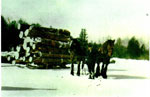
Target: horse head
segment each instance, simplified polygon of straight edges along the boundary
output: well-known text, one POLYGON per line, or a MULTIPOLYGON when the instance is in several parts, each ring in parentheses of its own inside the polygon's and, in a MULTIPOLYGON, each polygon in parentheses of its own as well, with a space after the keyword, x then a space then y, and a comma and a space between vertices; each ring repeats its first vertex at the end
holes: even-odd
POLYGON ((71 41, 71 48, 72 50, 78 48, 76 47, 80 46, 79 42, 77 38, 72 38, 71 41))
POLYGON ((113 52, 114 44, 115 40, 107 40, 98 50, 98 52, 102 54, 103 55, 105 55, 111 57, 113 52))
POLYGON ((107 49, 106 47, 107 51, 107 54, 110 58, 112 56, 114 45, 115 40, 108 40, 107 43, 107 49))

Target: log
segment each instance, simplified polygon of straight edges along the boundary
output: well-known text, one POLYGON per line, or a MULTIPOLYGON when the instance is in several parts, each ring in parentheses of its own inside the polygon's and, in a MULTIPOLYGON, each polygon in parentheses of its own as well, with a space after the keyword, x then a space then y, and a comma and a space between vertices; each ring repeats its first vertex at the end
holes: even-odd
POLYGON ((59 29, 59 34, 64 34, 62 35, 70 36, 70 32, 68 30, 64 29, 59 29))
POLYGON ((35 45, 38 47, 43 47, 48 46, 58 48, 62 48, 69 49, 70 47, 70 43, 68 42, 62 42, 49 39, 41 39, 43 40, 35 45))
POLYGON ((16 60, 16 64, 28 64, 29 62, 30 61, 25 61, 21 60, 17 59, 19 60, 16 60))
POLYGON ((62 49, 58 48, 53 47, 55 48, 51 47, 37 47, 36 49, 31 51, 32 52, 37 52, 42 51, 40 52, 45 53, 58 54, 69 54, 69 49, 61 48, 62 49))
POLYGON ((35 37, 33 38, 38 37, 45 38, 54 40, 66 42, 70 40, 70 36, 60 35, 55 33, 47 32, 42 32, 41 30, 41 32, 37 30, 33 29, 29 32, 29 36, 31 37, 35 37))
POLYGON ((35 58, 37 59, 33 59, 33 62, 36 64, 46 64, 50 65, 51 64, 55 64, 59 65, 65 63, 66 63, 66 64, 71 62, 71 60, 69 59, 56 59, 42 58, 35 58))
POLYGON ((65 54, 60 54, 62 53, 57 54, 53 54, 49 52, 50 53, 44 53, 39 51, 35 51, 30 53, 30 57, 34 57, 35 54, 35 57, 48 58, 55 59, 56 57, 56 59, 60 58, 61 60, 61 58, 66 59, 70 59, 71 57, 71 55, 67 53, 65 54))
POLYGON ((24 36, 26 36, 27 38, 29 31, 29 29, 25 29, 27 30, 24 32, 24 36))
POLYGON ((20 31, 19 38, 22 39, 23 37, 23 31, 20 31))
POLYGON ((20 46, 16 46, 16 49, 19 54, 21 47, 20 46))
POLYGON ((30 56, 33 57, 41 57, 42 56, 42 52, 38 51, 32 51, 31 53, 30 51, 30 56))
POLYGON ((36 30, 38 31, 36 32, 47 32, 61 35, 70 36, 70 32, 68 30, 64 29, 57 29, 53 28, 39 27, 34 27, 31 29, 36 30))
POLYGON ((12 63, 14 65, 16 65, 16 60, 12 60, 11 64, 12 63))
POLYGON ((70 55, 58 54, 54 54, 42 53, 42 58, 46 58, 53 59, 51 58, 56 59, 70 59, 70 55))
POLYGON ((28 60, 22 61, 24 60, 16 60, 16 63, 18 63, 21 64, 19 63, 25 64, 36 63, 34 64, 41 65, 48 65, 55 66, 59 66, 63 64, 67 64, 71 62, 71 60, 69 59, 54 59, 46 58, 36 57, 38 58, 33 58, 31 63, 30 59, 28 60))

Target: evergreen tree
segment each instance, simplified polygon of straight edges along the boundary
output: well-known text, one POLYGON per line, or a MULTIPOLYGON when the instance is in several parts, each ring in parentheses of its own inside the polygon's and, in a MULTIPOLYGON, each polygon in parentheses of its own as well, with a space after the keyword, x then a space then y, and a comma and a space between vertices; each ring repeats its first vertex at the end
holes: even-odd
MULTIPOLYGON (((19 43, 19 31, 17 27, 18 27, 18 23, 15 21, 10 22, 10 24, 8 25, 8 34, 7 37, 9 37, 9 40, 8 41, 10 41, 10 44, 9 44, 9 49, 11 49, 12 47, 16 47, 18 44, 19 43), (9 36, 10 36, 10 37, 9 36)), ((7 39, 8 39, 8 38, 7 39)))
POLYGON ((8 39, 7 35, 8 37, 8 24, 5 18, 3 17, 5 16, 1 16, 1 36, 2 34, 1 39, 1 41, 2 45, 1 43, 2 51, 7 51, 8 49, 8 47, 9 41, 7 41, 8 39))
POLYGON ((81 31, 78 39, 79 39, 81 47, 82 47, 83 50, 84 48, 85 52, 86 52, 88 48, 88 37, 86 31, 86 29, 81 29, 81 31))
POLYGON ((82 41, 87 41, 88 36, 87 38, 87 36, 86 29, 81 29, 81 34, 80 32, 79 39, 82 41))
POLYGON ((116 43, 114 47, 114 51, 113 56, 116 57, 123 58, 127 57, 127 50, 125 46, 123 46, 121 38, 118 38, 116 43))
POLYGON ((32 26, 36 27, 40 27, 42 26, 38 23, 34 23, 30 25, 32 25, 32 26))
POLYGON ((131 58, 138 58, 139 57, 141 53, 140 49, 140 45, 138 41, 135 37, 133 37, 129 40, 127 48, 128 54, 129 54, 131 58))
POLYGON ((29 25, 25 20, 21 19, 20 18, 18 22, 21 24, 29 25))
POLYGON ((140 47, 141 53, 143 56, 146 52, 146 49, 144 44, 142 44, 141 49, 140 47))

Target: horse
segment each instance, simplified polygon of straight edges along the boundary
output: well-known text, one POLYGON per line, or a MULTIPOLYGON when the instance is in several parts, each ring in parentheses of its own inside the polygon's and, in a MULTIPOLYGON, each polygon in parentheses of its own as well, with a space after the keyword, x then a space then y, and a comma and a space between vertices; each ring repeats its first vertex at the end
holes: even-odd
POLYGON ((115 40, 108 40, 100 47, 99 47, 95 45, 93 45, 91 50, 88 56, 88 60, 87 58, 88 62, 87 62, 89 73, 90 73, 89 77, 90 79, 94 79, 94 77, 98 77, 98 76, 102 75, 102 77, 106 79, 107 77, 107 72, 108 64, 110 63, 110 59, 113 53, 114 44, 115 40), (102 67, 100 72, 100 64, 102 61, 102 67), (95 65, 97 62, 96 73, 95 72, 95 65))
POLYGON ((73 38, 75 39, 71 39, 72 41, 70 49, 71 53, 71 75, 74 75, 74 63, 78 61, 77 74, 79 77, 80 75, 80 66, 82 60, 82 70, 85 63, 86 55, 86 50, 87 52, 86 47, 82 46, 78 38, 73 38))

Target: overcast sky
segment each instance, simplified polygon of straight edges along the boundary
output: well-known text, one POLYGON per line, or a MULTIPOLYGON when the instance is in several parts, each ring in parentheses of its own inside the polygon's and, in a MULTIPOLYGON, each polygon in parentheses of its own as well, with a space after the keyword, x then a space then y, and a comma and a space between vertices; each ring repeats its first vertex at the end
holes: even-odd
POLYGON ((116 38, 120 37, 122 38, 135 36, 140 39, 144 40, 147 44, 150 39, 150 4, 149 0, 2 0, 2 15, 6 17, 8 17, 13 20, 18 20, 20 17, 29 23, 39 23, 43 26, 50 27, 50 25, 57 28, 62 28, 67 29, 72 32, 71 33, 72 36, 77 37, 81 31, 81 28, 86 28, 88 34, 89 40, 97 41, 102 40, 106 37, 111 36, 109 37, 116 38))

